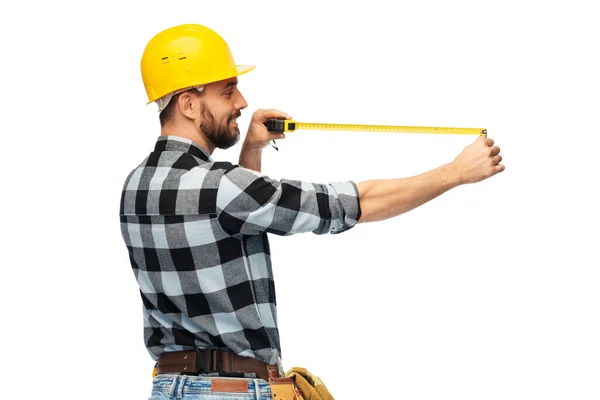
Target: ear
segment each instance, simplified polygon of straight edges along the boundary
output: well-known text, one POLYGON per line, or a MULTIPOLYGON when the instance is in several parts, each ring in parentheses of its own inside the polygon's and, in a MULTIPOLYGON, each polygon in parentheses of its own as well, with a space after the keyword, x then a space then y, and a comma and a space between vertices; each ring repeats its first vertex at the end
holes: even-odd
POLYGON ((199 108, 199 105, 197 101, 197 96, 192 95, 189 91, 180 94, 177 100, 177 106, 180 113, 184 116, 190 119, 195 119, 199 108))

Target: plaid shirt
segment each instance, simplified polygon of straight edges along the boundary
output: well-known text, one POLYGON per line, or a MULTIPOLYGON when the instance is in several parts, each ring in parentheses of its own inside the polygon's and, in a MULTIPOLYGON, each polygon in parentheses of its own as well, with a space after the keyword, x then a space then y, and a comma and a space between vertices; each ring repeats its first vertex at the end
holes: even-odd
POLYGON ((206 151, 190 140, 173 136, 160 136, 152 153, 128 175, 123 187, 120 208, 121 233, 129 253, 130 262, 139 286, 143 303, 144 335, 145 344, 154 361, 164 352, 202 348, 228 348, 240 355, 274 364, 281 351, 277 324, 276 301, 267 233, 286 235, 305 232, 338 234, 353 227, 360 217, 358 191, 354 182, 342 182, 325 185, 283 179, 278 181, 256 172, 228 162, 214 162, 206 151))

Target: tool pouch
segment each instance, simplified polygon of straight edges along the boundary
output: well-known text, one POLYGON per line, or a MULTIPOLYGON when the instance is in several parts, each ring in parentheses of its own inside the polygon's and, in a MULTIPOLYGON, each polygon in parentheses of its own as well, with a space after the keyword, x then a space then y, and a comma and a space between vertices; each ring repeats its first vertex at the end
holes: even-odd
POLYGON ((294 381, 296 386, 303 396, 302 398, 306 400, 335 400, 329 392, 327 388, 321 380, 320 378, 312 374, 304 368, 294 367, 285 374, 287 378, 292 378, 294 381))
POLYGON ((269 366, 268 369, 269 380, 269 384, 271 392, 271 396, 273 400, 304 400, 300 391, 296 388, 295 383, 293 378, 280 378, 276 376, 278 376, 277 367, 273 366, 269 366))

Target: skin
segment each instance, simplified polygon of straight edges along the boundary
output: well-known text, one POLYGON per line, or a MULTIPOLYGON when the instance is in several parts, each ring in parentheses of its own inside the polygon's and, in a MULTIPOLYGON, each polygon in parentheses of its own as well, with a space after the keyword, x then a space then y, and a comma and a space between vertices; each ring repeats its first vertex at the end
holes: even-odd
MULTIPOLYGON (((370 180, 357 183, 361 210, 360 223, 379 221, 394 217, 418 207, 457 186, 479 182, 504 171, 505 167, 501 162, 500 149, 491 138, 480 136, 461 151, 452 162, 415 176, 393 179, 370 180)), ((173 118, 161 129, 161 135, 176 135, 190 139, 212 154, 215 148, 227 149, 237 143, 240 138, 240 132, 236 121, 248 104, 236 86, 239 80, 235 77, 221 81, 207 84, 201 94, 193 90, 182 93, 178 98, 173 118)), ((264 124, 268 118, 281 117, 292 119, 288 114, 274 109, 258 109, 253 115, 243 143, 239 159, 239 165, 260 172, 262 151, 272 139, 285 139, 285 134, 269 132, 264 124)))
POLYGON ((358 222, 371 222, 384 220, 407 212, 435 198, 449 190, 458 186, 482 181, 503 171, 505 167, 501 162, 500 148, 494 144, 494 140, 480 135, 474 142, 465 147, 459 155, 451 162, 429 171, 412 177, 392 179, 363 181, 357 184, 360 195, 360 203, 363 214, 358 222))

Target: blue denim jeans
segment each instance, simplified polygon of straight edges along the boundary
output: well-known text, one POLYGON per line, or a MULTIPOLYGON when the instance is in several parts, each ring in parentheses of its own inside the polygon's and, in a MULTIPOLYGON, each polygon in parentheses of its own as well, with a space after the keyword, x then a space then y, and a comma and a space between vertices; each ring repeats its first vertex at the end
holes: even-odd
POLYGON ((228 378, 220 377, 216 378, 201 376, 191 376, 172 374, 159 374, 153 380, 152 393, 148 400, 182 399, 185 400, 220 400, 224 399, 231 400, 272 400, 269 385, 264 379, 240 378, 228 378), (248 393, 216 392, 211 389, 213 379, 217 379, 221 380, 225 379, 242 380, 248 382, 248 393))

